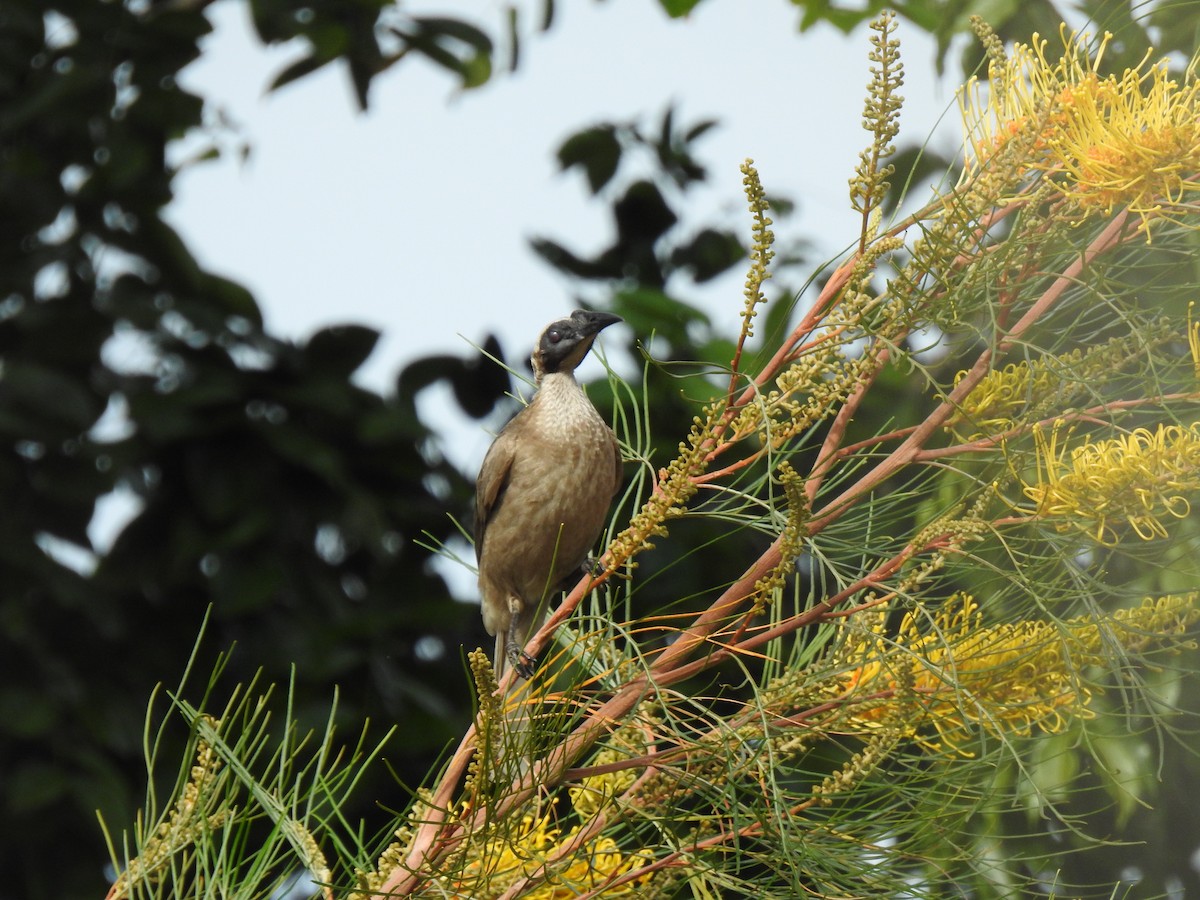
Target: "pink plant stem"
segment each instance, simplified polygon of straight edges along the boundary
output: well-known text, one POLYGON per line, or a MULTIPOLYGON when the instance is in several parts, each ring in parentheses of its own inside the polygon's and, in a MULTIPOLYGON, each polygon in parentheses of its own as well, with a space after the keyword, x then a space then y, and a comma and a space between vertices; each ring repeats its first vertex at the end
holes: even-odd
POLYGON ((981 352, 975 363, 940 405, 890 454, 850 487, 823 507, 810 523, 810 531, 815 533, 840 517, 850 506, 852 501, 867 493, 901 469, 915 461, 929 439, 954 412, 966 397, 989 371, 994 357, 1005 353, 1045 314, 1070 286, 1077 283, 1083 271, 1096 257, 1121 243, 1128 213, 1123 210, 1065 270, 997 343, 981 352))
MULTIPOLYGON (((728 656, 733 650, 714 648, 709 639, 754 593, 754 585, 781 562, 781 541, 778 537, 733 586, 728 588, 663 651, 648 673, 635 677, 591 713, 549 756, 536 762, 529 773, 503 801, 500 813, 531 800, 538 785, 553 785, 616 722, 621 722, 638 703, 659 688, 674 683, 728 656), (691 654, 707 646, 708 654, 688 664, 691 654)), ((919 459, 928 440, 988 372, 993 358, 1008 351, 1078 279, 1088 264, 1123 241, 1128 214, 1123 210, 1058 278, 992 348, 985 349, 951 393, 894 451, 828 504, 808 524, 809 534, 816 533, 841 516, 851 504, 903 467, 919 459)), ((425 862, 460 841, 462 836, 442 836, 454 792, 474 752, 475 727, 468 730, 438 783, 428 821, 420 826, 405 864, 381 889, 386 896, 405 896, 419 884, 425 862)), ((836 270, 812 308, 756 379, 730 406, 748 403, 762 386, 790 359, 795 346, 813 331, 850 276, 853 259, 836 270)), ((914 550, 910 547, 856 585, 775 629, 758 633, 740 642, 737 648, 750 648, 816 621, 837 603, 895 569, 914 550)), ((598 579, 584 578, 539 633, 540 638, 566 617, 598 579)), ((640 872, 664 868, 668 863, 658 861, 640 872)))

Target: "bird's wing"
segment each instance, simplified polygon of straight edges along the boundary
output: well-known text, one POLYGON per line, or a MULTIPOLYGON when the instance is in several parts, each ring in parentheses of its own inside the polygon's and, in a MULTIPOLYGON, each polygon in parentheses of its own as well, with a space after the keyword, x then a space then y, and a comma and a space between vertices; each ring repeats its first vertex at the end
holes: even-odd
POLYGON ((477 560, 481 558, 487 524, 500 503, 509 480, 516 447, 511 422, 500 433, 487 452, 477 478, 474 527, 475 548, 477 560))

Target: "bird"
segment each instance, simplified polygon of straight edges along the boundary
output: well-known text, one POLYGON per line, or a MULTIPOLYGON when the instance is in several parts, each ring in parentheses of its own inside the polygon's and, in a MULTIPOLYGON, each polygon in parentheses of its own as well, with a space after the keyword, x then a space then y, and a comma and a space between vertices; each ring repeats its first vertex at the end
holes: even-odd
POLYGON ((541 333, 531 359, 537 389, 531 401, 500 431, 485 456, 477 478, 474 529, 483 622, 489 635, 495 635, 494 671, 500 681, 508 664, 523 678, 531 678, 533 662, 522 649, 546 617, 547 599, 586 569, 590 553, 605 524, 613 497, 621 485, 621 455, 618 441, 573 376, 602 330, 623 320, 605 312, 577 310, 568 317, 551 322, 541 333))

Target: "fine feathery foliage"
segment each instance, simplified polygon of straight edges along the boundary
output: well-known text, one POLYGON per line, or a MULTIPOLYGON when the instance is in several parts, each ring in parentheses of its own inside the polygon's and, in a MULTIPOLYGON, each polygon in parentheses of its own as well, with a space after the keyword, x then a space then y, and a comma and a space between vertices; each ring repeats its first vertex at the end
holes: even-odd
POLYGON ((275 688, 254 683, 236 686, 223 701, 216 699, 225 658, 219 659, 198 707, 184 699, 195 662, 195 653, 178 688, 168 694, 170 715, 158 719, 154 697, 143 743, 151 783, 145 806, 134 827, 117 842, 102 819, 117 876, 108 893, 109 900, 195 896, 245 898, 278 896, 293 883, 313 885, 305 894, 333 898, 331 862, 356 858, 363 853, 362 839, 341 817, 340 811, 367 766, 375 762, 395 728, 368 744, 366 726, 353 748, 335 743, 336 696, 322 732, 298 729, 293 706, 293 684, 287 688, 283 710, 277 709, 275 688), (167 802, 158 797, 153 776, 178 747, 179 720, 187 724, 183 764, 167 802))
MULTIPOLYGON (((246 695, 213 716, 175 701, 193 732, 190 764, 171 803, 152 806, 116 855, 121 874, 111 896, 263 896, 264 872, 308 872, 316 891, 339 897, 936 896, 947 884, 1110 897, 1113 887, 1060 884, 1031 845, 996 853, 991 822, 1020 792, 995 773, 1028 768, 1047 753, 1088 754, 1115 732, 1157 732, 1166 744, 1186 723, 1164 686, 1184 672, 1200 601, 1194 502, 1200 491, 1200 327, 1192 322, 1200 176, 1200 97, 1194 64, 1179 73, 1148 55, 1137 69, 1104 74, 1105 39, 1072 34, 1006 49, 979 23, 990 72, 961 91, 967 151, 960 178, 920 209, 885 225, 882 212, 904 73, 890 15, 878 19, 864 123, 873 137, 851 182, 851 205, 863 218, 851 252, 812 296, 798 299, 787 334, 752 335, 772 256, 769 205, 753 164, 742 167, 754 227, 741 330, 729 368, 713 378, 673 461, 648 462, 650 416, 631 387, 613 379, 614 425, 640 470, 615 513, 601 573, 580 580, 531 643, 543 658, 535 679, 504 692, 482 651, 468 658, 479 706, 475 724, 381 844, 345 839, 335 804, 358 762, 327 766, 328 738, 306 764, 292 735, 272 744, 246 695), (755 536, 762 552, 733 572, 705 570, 708 592, 674 596, 669 566, 642 580, 638 567, 667 542, 688 542, 688 519, 718 523, 727 536, 755 536)), ((1070 780, 1028 803, 1035 819, 1087 832, 1061 802, 1070 780)), ((1098 755, 1092 762, 1124 796, 1145 797, 1098 755)), ((673 566, 704 566, 704 547, 677 554, 673 566)))

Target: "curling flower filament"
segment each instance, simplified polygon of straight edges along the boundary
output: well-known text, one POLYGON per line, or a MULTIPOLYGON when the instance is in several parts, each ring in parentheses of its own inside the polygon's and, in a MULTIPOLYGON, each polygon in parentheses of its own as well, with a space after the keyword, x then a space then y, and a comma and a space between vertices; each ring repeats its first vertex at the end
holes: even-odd
POLYGON ((959 592, 934 613, 907 613, 895 637, 886 638, 881 626, 851 638, 839 654, 846 663, 856 658, 859 664, 842 676, 842 685, 851 698, 863 697, 863 703, 850 702, 851 724, 870 732, 897 718, 898 706, 908 702, 919 714, 906 717, 907 729, 930 751, 949 749, 969 756, 968 746, 980 728, 997 735, 1029 735, 1034 725, 1047 732, 1061 731, 1073 720, 1092 716, 1088 704, 1096 688, 1084 683, 1080 672, 1088 666, 1102 664, 1116 641, 1128 651, 1141 651, 1155 641, 1182 635, 1199 614, 1195 594, 1146 598, 1139 607, 1117 611, 1111 617, 1085 616, 1061 622, 1034 620, 986 626, 977 602, 970 596, 959 592), (936 732, 937 738, 919 736, 923 733, 936 732))
POLYGON ((1192 315, 1195 301, 1189 302, 1187 325, 1187 336, 1190 354, 1196 379, 1200 381, 1200 322, 1193 322, 1192 315))
MULTIPOLYGON (((1045 397, 1061 387, 1061 379, 1044 366, 1035 366, 1027 361, 1008 365, 1002 369, 989 372, 963 401, 961 408, 945 423, 948 428, 962 424, 970 434, 995 433, 1012 428, 1035 398, 1045 397)), ((963 370, 955 377, 955 387, 967 373, 963 370)))
POLYGON ((1038 473, 1035 483, 1024 485, 1024 492, 1036 505, 1028 514, 1055 520, 1058 531, 1069 531, 1082 521, 1096 541, 1110 545, 1118 541, 1120 525, 1128 525, 1143 540, 1167 536, 1165 519, 1187 517, 1191 506, 1185 494, 1200 489, 1200 422, 1190 426, 1160 425, 1153 431, 1141 427, 1115 439, 1086 443, 1067 452, 1059 450, 1057 425, 1048 439, 1040 428, 1034 431, 1038 473))
POLYGON ((1026 164, 1027 171, 1049 173, 1056 187, 1082 212, 1110 213, 1125 206, 1138 217, 1149 241, 1149 223, 1156 218, 1179 218, 1200 189, 1200 85, 1190 67, 1180 82, 1172 78, 1165 60, 1150 64, 1150 51, 1139 64, 1120 75, 1101 76, 1099 66, 1113 35, 1105 34, 1092 55, 1088 51, 1089 36, 1063 33, 1063 58, 1052 62, 1046 56, 1046 41, 1034 36, 1031 46, 1018 44, 1004 64, 992 63, 987 101, 983 101, 980 83, 972 80, 960 95, 960 104, 974 159, 968 161, 968 171, 984 166, 997 150, 1022 135, 1031 147, 1026 164))
POLYGON ((445 887, 454 889, 447 896, 498 897, 519 880, 532 876, 534 881, 520 896, 540 900, 565 900, 596 889, 604 889, 606 896, 621 897, 636 896, 652 877, 649 872, 617 887, 606 887, 610 882, 651 861, 647 854, 623 853, 612 838, 601 835, 570 852, 569 847, 576 838, 577 828, 564 833, 554 822, 550 813, 525 815, 516 827, 494 835, 470 848, 462 868, 447 879, 445 887))

